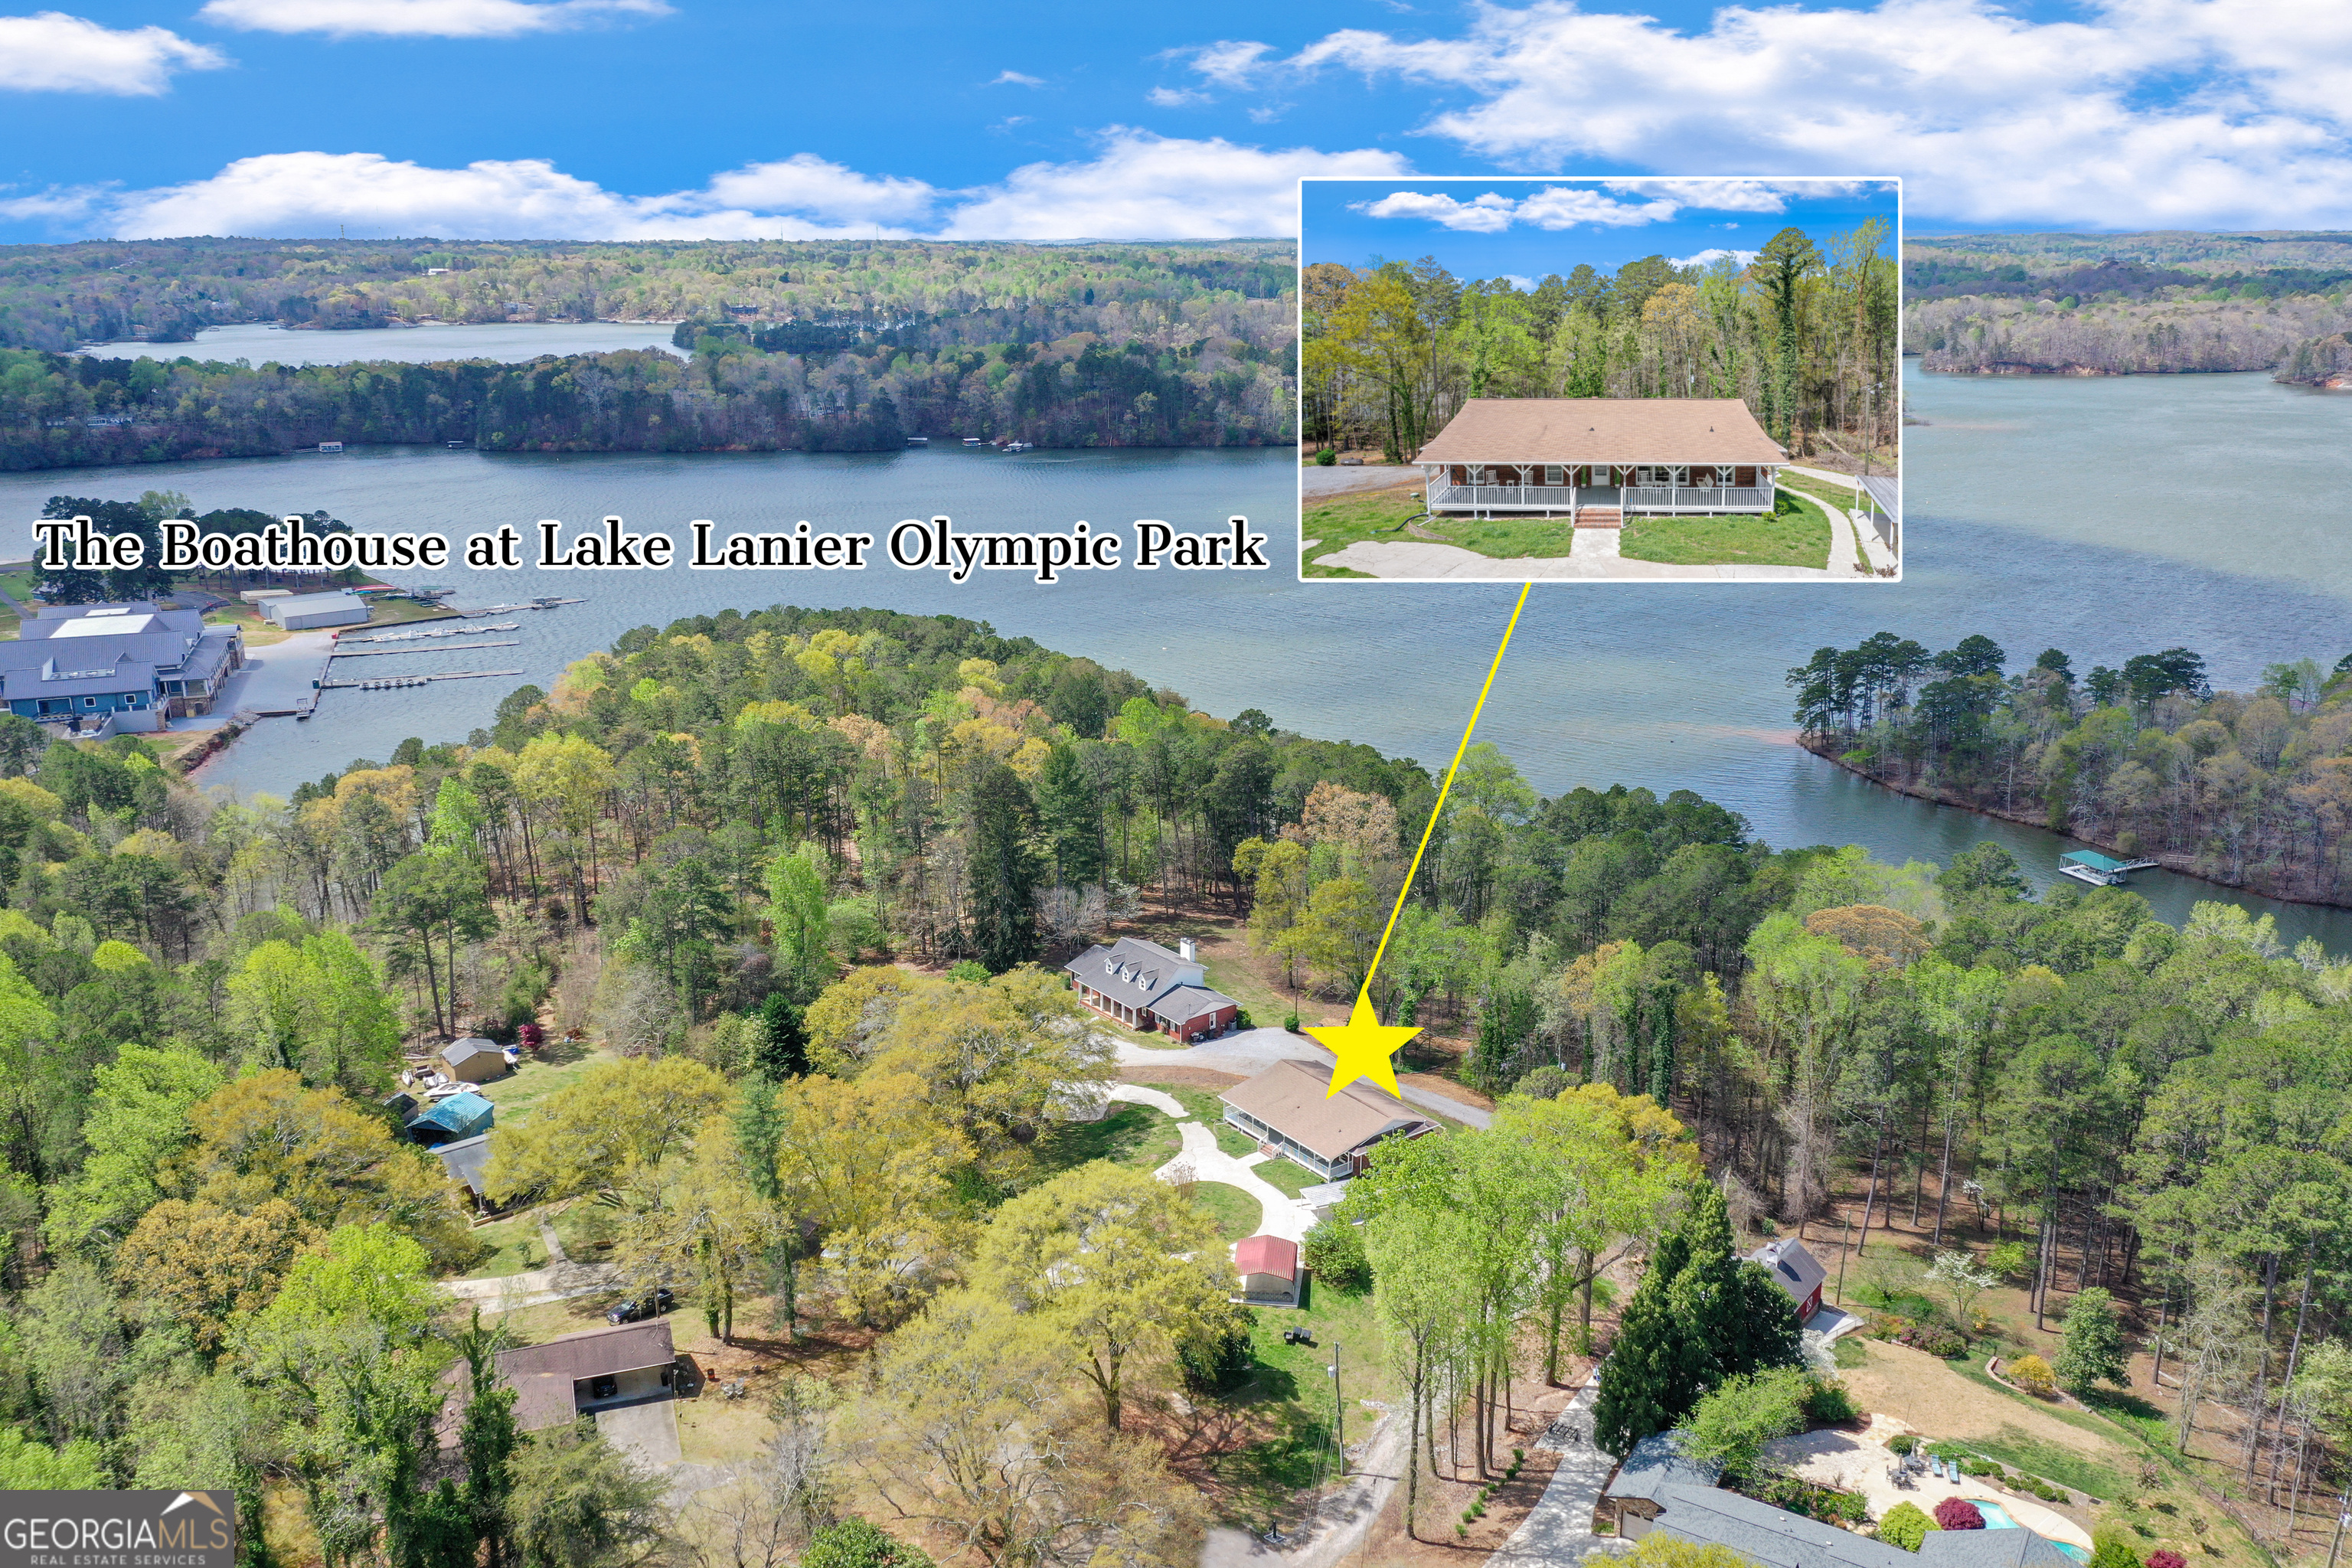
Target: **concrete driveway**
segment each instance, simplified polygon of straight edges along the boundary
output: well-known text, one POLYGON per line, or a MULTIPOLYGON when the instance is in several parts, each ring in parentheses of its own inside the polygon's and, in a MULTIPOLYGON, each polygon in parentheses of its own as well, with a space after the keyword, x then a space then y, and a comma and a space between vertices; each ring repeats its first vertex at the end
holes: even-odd
POLYGON ((1597 1372, 1535 1444, 1562 1456, 1542 1497, 1516 1531, 1490 1557, 1490 1563, 1522 1568, 1579 1563, 1591 1554, 1621 1555, 1631 1544, 1616 1538, 1597 1536, 1591 1526, 1601 1492, 1616 1466, 1613 1458, 1592 1444, 1593 1406, 1597 1393, 1597 1372))
POLYGON ((643 1474, 656 1474, 678 1464, 683 1457, 674 1399, 667 1397, 640 1404, 599 1410, 595 1418, 600 1433, 643 1474))
MULTIPOLYGON (((1311 1060, 1328 1067, 1337 1059, 1309 1037, 1269 1026, 1247 1030, 1201 1045, 1171 1049, 1156 1048, 1118 1039, 1116 1060, 1118 1067, 1189 1066, 1248 1078, 1284 1059, 1311 1060)), ((1467 1126, 1484 1129, 1491 1124, 1492 1113, 1416 1084, 1400 1082, 1403 1100, 1467 1126)))
POLYGON ((1256 1234, 1270 1234, 1300 1243, 1317 1222, 1312 1207, 1302 1199, 1293 1198, 1255 1174, 1254 1167, 1271 1157, 1261 1154, 1237 1158, 1218 1148, 1214 1129, 1190 1119, 1180 1123, 1181 1151, 1154 1173, 1162 1180, 1175 1181, 1188 1171, 1194 1179, 1221 1183, 1236 1187, 1258 1201, 1263 1211, 1256 1234))

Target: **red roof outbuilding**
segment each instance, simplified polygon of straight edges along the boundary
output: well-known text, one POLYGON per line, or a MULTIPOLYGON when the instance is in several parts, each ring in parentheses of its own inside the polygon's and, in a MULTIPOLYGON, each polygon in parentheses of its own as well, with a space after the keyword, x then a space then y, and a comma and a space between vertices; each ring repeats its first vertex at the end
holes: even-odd
POLYGON ((1297 1279, 1298 1248, 1296 1243, 1277 1236, 1260 1234, 1247 1237, 1237 1244, 1234 1257, 1237 1269, 1243 1276, 1269 1275, 1294 1281, 1297 1279))

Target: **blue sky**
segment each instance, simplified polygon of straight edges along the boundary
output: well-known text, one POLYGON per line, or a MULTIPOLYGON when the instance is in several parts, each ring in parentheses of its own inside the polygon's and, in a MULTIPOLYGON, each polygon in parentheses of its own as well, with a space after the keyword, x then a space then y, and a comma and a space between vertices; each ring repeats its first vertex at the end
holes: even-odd
POLYGON ((1198 237, 1290 232, 1297 179, 1476 174, 1817 175, 1880 171, 1905 178, 1910 229, 2352 226, 2352 8, 2332 0, 2131 0, 2000 7, 1984 0, 1903 0, 1761 7, 1338 0, 1279 6, 1211 0, 1179 7, 903 4, 837 8, 731 0, 55 0, 51 12, 0 4, 0 240, 214 233, 610 238, 901 234, 1007 238, 1198 237))
POLYGON ((1573 180, 1516 176, 1375 181, 1311 179, 1302 187, 1302 259, 1361 268, 1374 261, 1433 257, 1463 279, 1513 277, 1526 289, 1549 273, 1568 274, 1581 263, 1609 274, 1627 261, 1654 255, 1700 266, 1727 255, 1744 265, 1772 235, 1790 226, 1802 229, 1826 249, 1830 237, 1878 217, 1892 237, 1900 229, 1896 183, 1885 180, 1695 180, 1644 176, 1611 180, 1573 180))

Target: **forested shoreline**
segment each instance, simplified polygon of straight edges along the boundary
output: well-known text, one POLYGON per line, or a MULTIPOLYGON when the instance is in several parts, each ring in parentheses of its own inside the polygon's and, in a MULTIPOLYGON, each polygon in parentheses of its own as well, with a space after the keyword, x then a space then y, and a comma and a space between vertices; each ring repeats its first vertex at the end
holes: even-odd
POLYGON ((1929 371, 1951 374, 2090 375, 2273 371, 2280 381, 2332 387, 2343 367, 2326 347, 2352 323, 2352 240, 2331 234, 2220 235, 2175 233, 2107 236, 2000 235, 1921 237, 1906 243, 1904 268, 1906 348, 1929 371))
POLYGON ((2327 668, 2312 659, 2273 665, 2253 692, 2215 692, 2196 653, 2181 647, 2127 659, 2119 670, 2097 666, 2079 679, 2063 650, 2045 649, 2031 668, 2007 675, 2008 654, 1987 637, 1972 637, 1941 654, 1883 632, 1851 649, 1824 648, 1790 673, 1801 744, 1859 774, 1916 795, 2065 833, 2126 858, 2148 858, 2175 870, 2284 899, 2339 906, 2352 904, 2352 655, 2327 668))
MULTIPOLYGON (((646 247, 485 247, 459 251, 273 246, 249 250, 255 277, 236 289, 171 271, 248 256, 233 242, 186 242, 104 268, 121 247, 63 247, 0 260, 0 470, 281 454, 321 442, 460 444, 488 451, 892 450, 911 437, 1015 439, 1049 447, 1281 446, 1295 439, 1295 276, 1286 247, 1267 241, 1194 246, 646 247), (215 315, 348 327, 384 325, 388 311, 448 308, 448 289, 511 289, 534 278, 612 275, 650 320, 681 319, 673 338, 691 362, 655 350, 551 357, 510 365, 487 360, 304 365, 71 356, 42 309, 109 336, 122 335, 143 266, 168 295, 235 294, 215 315), (426 262, 452 264, 446 276, 415 276, 426 262)), ((509 320, 487 307, 448 310, 452 321, 509 320)), ((542 319, 596 319, 601 296, 566 312, 542 319)))

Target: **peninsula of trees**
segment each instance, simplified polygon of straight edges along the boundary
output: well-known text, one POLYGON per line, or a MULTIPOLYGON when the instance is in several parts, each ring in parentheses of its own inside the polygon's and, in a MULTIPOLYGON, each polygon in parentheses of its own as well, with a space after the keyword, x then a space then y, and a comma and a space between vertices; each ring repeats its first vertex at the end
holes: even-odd
POLYGON ((2065 653, 2053 647, 2013 675, 2005 650, 1979 635, 1941 654, 1883 631, 1852 649, 1823 648, 1789 675, 1803 743, 1854 771, 1912 794, 2027 822, 2212 880, 2289 900, 2352 905, 2352 655, 2327 668, 2312 659, 2270 666, 2254 691, 2215 692, 2196 653, 2179 647, 2077 675, 2065 653))

